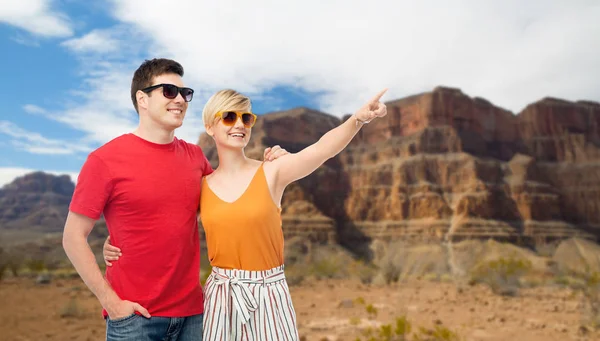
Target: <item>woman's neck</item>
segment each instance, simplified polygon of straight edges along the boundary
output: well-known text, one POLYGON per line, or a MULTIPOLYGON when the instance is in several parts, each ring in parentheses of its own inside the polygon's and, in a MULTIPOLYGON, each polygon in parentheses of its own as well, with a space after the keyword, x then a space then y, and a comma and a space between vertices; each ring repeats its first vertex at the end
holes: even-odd
POLYGON ((246 157, 243 149, 217 148, 218 154, 219 163, 218 168, 219 172, 230 173, 234 174, 245 168, 245 166, 249 163, 249 159, 246 157))

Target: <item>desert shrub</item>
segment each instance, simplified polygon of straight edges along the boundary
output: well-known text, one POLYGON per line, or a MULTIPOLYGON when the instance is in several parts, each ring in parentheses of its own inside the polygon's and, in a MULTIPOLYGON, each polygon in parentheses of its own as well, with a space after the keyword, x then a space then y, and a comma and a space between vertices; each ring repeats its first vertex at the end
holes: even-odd
POLYGON ((47 270, 46 264, 44 260, 40 259, 32 258, 33 259, 28 259, 25 263, 26 266, 32 273, 37 274, 46 270, 47 270))
POLYGON ((336 278, 340 276, 343 270, 339 267, 342 265, 338 263, 336 259, 323 258, 323 259, 318 260, 311 264, 311 268, 310 272, 318 279, 325 279, 336 278))
POLYGON ((380 277, 388 285, 399 281, 403 269, 402 265, 406 258, 406 250, 407 246, 401 242, 396 243, 389 243, 380 253, 380 257, 377 262, 380 272, 380 277))
POLYGON ((494 260, 484 262, 476 266, 473 270, 471 276, 472 283, 483 283, 489 286, 495 294, 504 295, 516 295, 520 286, 520 279, 531 270, 532 266, 531 262, 525 259, 510 257, 506 258, 502 257, 494 260))
POLYGON ((61 309, 60 313, 60 317, 63 318, 75 318, 79 317, 83 315, 83 312, 76 299, 75 298, 71 298, 61 309))
POLYGON ((285 268, 285 272, 286 280, 289 286, 294 286, 299 285, 303 282, 309 271, 308 272, 307 266, 300 264, 295 264, 285 268))
POLYGON ((8 267, 8 264, 0 264, 0 282, 4 277, 4 275, 8 267))
POLYGON ((376 276, 379 270, 374 264, 367 263, 361 260, 356 260, 358 261, 354 261, 350 264, 349 271, 351 276, 360 280, 362 284, 371 284, 373 280, 376 276))
POLYGON ((421 327, 419 329, 419 333, 415 333, 413 340, 416 341, 459 341, 460 339, 459 335, 455 332, 446 327, 440 325, 436 325, 433 329, 421 327))
POLYGON ((419 244, 409 245, 400 242, 398 243, 390 243, 379 252, 379 256, 375 261, 380 271, 377 280, 389 284, 406 280, 409 278, 421 277, 430 274, 435 274, 438 279, 441 275, 450 273, 446 249, 440 245, 436 244, 419 244))
POLYGON ((4 254, 4 249, 0 247, 0 281, 2 280, 5 272, 8 267, 8 263, 4 254))
POLYGON ((365 306, 365 310, 370 318, 374 318, 377 316, 378 312, 377 308, 376 308, 371 304, 369 304, 365 306))
POLYGON ((79 273, 72 266, 70 267, 65 266, 53 271, 53 277, 57 278, 58 279, 76 279, 80 278, 79 273))
MULTIPOLYGON (((412 323, 404 316, 400 316, 395 319, 394 323, 384 324, 376 328, 370 327, 362 330, 362 334, 365 338, 365 341, 459 341, 460 339, 459 335, 454 331, 441 325, 437 325, 433 328, 429 328, 419 327, 418 330, 411 335, 413 328, 412 323)), ((355 340, 358 341, 363 341, 360 337, 355 340)))
POLYGON ((18 277, 18 276, 23 265, 24 260, 22 256, 17 252, 13 250, 6 250, 2 254, 2 263, 6 265, 6 269, 9 270, 13 277, 18 277))
POLYGON ((302 264, 306 266, 307 274, 319 279, 337 279, 348 278, 351 270, 349 264, 355 261, 350 254, 339 247, 334 247, 326 246, 324 247, 315 247, 303 262, 298 262, 293 265, 300 265, 302 264))
MULTIPOLYGON (((411 324, 407 319, 403 316, 396 318, 395 324, 386 324, 382 325, 378 328, 367 328, 362 331, 363 336, 365 336, 367 341, 405 341, 412 328, 411 324)), ((361 339, 357 337, 356 341, 361 341, 361 339)))
POLYGON ((572 286, 575 290, 580 290, 583 298, 582 306, 583 310, 582 315, 582 324, 595 329, 600 329, 600 272, 592 272, 589 274, 583 275, 578 285, 572 286))
POLYGON ((360 324, 361 323, 361 319, 358 317, 351 317, 349 320, 350 325, 356 326, 360 324))
POLYGON ((397 282, 400 278, 400 277, 402 270, 401 266, 397 264, 391 260, 386 260, 381 267, 381 272, 385 281, 386 284, 391 284, 397 282))

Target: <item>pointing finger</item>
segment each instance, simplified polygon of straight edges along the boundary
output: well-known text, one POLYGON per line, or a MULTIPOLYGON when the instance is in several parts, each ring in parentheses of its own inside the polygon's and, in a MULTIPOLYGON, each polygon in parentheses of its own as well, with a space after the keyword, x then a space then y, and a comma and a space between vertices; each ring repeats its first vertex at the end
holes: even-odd
POLYGON ((379 101, 383 95, 387 92, 388 89, 386 88, 381 91, 375 96, 371 99, 370 103, 375 103, 379 102, 379 101))

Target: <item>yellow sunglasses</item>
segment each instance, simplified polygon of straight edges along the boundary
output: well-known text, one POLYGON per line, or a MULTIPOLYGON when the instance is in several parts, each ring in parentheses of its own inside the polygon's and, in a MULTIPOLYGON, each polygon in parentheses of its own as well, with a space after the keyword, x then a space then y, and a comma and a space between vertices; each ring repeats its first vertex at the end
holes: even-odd
POLYGON ((250 112, 226 111, 219 111, 215 116, 215 118, 221 118, 224 125, 229 126, 233 126, 237 121, 239 117, 246 128, 252 128, 256 122, 257 116, 250 112))

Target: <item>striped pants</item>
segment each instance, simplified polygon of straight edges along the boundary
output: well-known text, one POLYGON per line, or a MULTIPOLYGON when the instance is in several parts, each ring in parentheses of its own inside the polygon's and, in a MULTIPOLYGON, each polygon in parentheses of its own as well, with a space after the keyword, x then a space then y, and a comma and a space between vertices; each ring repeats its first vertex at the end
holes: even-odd
POLYGON ((206 293, 204 307, 203 334, 203 341, 231 341, 236 340, 257 341, 268 340, 295 341, 299 340, 296 322, 296 316, 282 266, 264 271, 231 270, 214 267, 205 285, 206 293))

